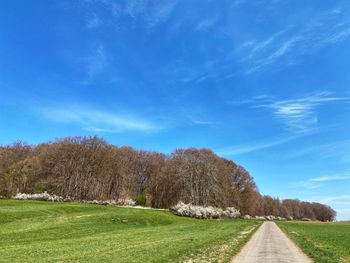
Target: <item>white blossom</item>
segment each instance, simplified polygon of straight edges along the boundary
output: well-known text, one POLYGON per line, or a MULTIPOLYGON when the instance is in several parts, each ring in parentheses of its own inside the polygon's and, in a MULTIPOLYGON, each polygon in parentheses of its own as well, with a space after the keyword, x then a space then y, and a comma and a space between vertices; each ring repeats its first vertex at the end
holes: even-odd
POLYGON ((240 216, 240 212, 233 207, 229 207, 224 210, 223 209, 210 206, 205 207, 188 204, 186 204, 180 201, 178 204, 171 208, 171 209, 176 215, 196 218, 201 219, 215 219, 224 217, 231 218, 236 218, 240 216))
POLYGON ((21 193, 17 193, 13 198, 13 199, 22 200, 34 200, 53 201, 60 202, 62 201, 66 201, 70 200, 69 198, 65 198, 60 196, 55 195, 51 195, 49 194, 45 191, 44 193, 32 194, 21 193))

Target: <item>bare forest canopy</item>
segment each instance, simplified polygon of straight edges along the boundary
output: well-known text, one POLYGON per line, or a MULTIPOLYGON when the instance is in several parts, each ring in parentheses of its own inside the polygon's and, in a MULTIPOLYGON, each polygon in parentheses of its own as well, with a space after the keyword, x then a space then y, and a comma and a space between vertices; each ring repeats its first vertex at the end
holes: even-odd
POLYGON ((220 157, 208 149, 178 149, 169 155, 151 151, 136 150, 131 147, 119 147, 109 144, 105 140, 96 137, 69 137, 33 146, 19 142, 9 145, 0 147, 0 195, 7 196, 12 196, 19 192, 28 193, 36 193, 46 191, 50 193, 78 200, 114 200, 126 198, 136 199, 142 197, 148 206, 159 208, 169 208, 180 201, 196 205, 222 207, 236 207, 243 214, 254 216, 271 215, 297 219, 307 218, 315 220, 326 221, 334 220, 336 212, 328 206, 317 203, 304 202, 297 200, 281 200, 260 194, 252 176, 241 166, 232 161, 220 157))

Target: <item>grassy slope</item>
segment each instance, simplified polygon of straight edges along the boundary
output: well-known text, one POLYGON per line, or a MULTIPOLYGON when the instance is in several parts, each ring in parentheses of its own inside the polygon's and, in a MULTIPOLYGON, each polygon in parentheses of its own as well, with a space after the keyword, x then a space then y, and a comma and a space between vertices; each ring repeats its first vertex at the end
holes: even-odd
POLYGON ((178 262, 187 258, 199 259, 203 256, 214 261, 219 258, 225 262, 236 253, 253 232, 247 234, 247 229, 252 229, 260 224, 254 221, 234 220, 198 220, 189 218, 177 217, 169 212, 149 210, 121 208, 72 203, 57 203, 28 201, 0 200, 0 262, 42 262, 46 261, 55 262, 81 261, 98 262, 178 262))
POLYGON ((350 223, 326 223, 304 222, 279 222, 278 224, 302 249, 306 253, 316 262, 323 263, 350 262, 350 223))

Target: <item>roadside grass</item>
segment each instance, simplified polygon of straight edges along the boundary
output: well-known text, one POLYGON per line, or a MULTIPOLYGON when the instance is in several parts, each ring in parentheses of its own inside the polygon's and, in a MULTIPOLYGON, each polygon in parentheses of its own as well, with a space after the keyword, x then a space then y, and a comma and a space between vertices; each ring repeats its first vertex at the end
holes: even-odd
POLYGON ((206 257, 207 262, 227 262, 241 247, 249 238, 261 223, 253 220, 201 220, 176 216, 166 211, 160 211, 74 203, 57 203, 37 201, 0 200, 0 262, 175 262, 188 261, 197 262, 206 257))
POLYGON ((277 222, 280 228, 293 240, 299 245, 302 250, 312 258, 315 262, 322 263, 334 263, 343 262, 350 263, 350 223, 332 223, 310 222, 277 222))

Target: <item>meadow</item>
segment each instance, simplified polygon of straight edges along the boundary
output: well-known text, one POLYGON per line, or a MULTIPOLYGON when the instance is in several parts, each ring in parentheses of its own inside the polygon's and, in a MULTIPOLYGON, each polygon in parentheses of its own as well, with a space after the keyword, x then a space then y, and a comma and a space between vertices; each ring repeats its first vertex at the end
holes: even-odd
POLYGON ((321 263, 336 263, 343 262, 350 263, 350 223, 330 223, 308 222, 278 222, 279 227, 293 240, 298 244, 300 248, 316 262, 321 263))
POLYGON ((59 203, 38 201, 0 200, 0 262, 7 262, 164 262, 199 261, 205 258, 207 262, 228 262, 232 257, 250 237, 261 223, 253 220, 205 220, 180 217, 167 211, 163 211, 73 203, 59 203))

